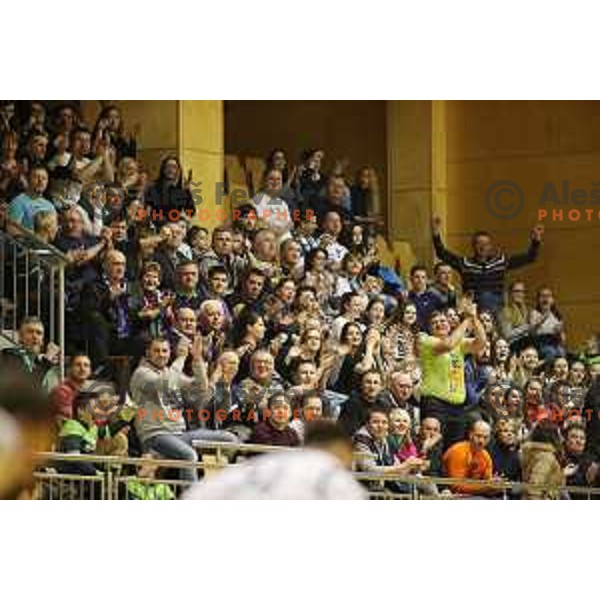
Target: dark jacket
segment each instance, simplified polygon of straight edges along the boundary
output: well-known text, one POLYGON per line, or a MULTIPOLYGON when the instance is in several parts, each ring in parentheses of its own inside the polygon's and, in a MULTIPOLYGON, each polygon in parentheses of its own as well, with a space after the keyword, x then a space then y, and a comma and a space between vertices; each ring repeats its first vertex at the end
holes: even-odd
POLYGON ((428 289, 423 292, 418 294, 412 290, 408 292, 408 301, 415 305, 417 312, 417 320, 420 330, 428 330, 428 323, 430 315, 435 311, 441 310, 443 307, 443 303, 438 294, 435 293, 429 289, 428 289))
POLYGON ((186 260, 184 256, 177 252, 173 255, 166 252, 164 248, 160 247, 153 253, 152 260, 158 262, 161 267, 161 288, 164 290, 174 290, 176 286, 176 269, 178 264, 184 260, 186 260))
POLYGON ((492 459, 494 473, 512 482, 517 482, 521 480, 521 465, 519 452, 518 448, 509 448, 494 441, 489 446, 488 451, 492 459))
POLYGON ((465 379, 466 397, 465 406, 475 406, 481 404, 482 395, 489 380, 490 370, 487 365, 481 365, 471 356, 465 357, 464 371, 465 379))
POLYGON ((9 371, 16 370, 35 380, 36 384, 41 386, 47 374, 54 365, 43 356, 36 356, 22 347, 18 346, 3 349, 0 353, 0 365, 9 371))
MULTIPOLYGON (((584 487, 590 487, 586 477, 588 468, 590 467, 593 461, 591 455, 585 451, 582 453, 577 455, 566 453, 565 460, 565 464, 570 465, 577 465, 577 471, 573 474, 567 477, 566 482, 567 486, 584 487)), ((586 495, 575 493, 570 493, 569 495, 571 499, 585 499, 586 495)))
MULTIPOLYGON (((443 454, 443 440, 441 440, 433 446, 425 453, 425 457, 430 463, 429 468, 423 472, 423 475, 433 477, 442 477, 443 473, 443 464, 442 460, 443 454)), ((420 454, 422 452, 418 446, 420 454)))
POLYGON ((84 291, 82 302, 83 313, 95 322, 100 318, 107 325, 111 336, 117 338, 128 338, 131 334, 132 297, 129 292, 128 285, 124 280, 125 291, 120 295, 112 299, 110 289, 107 280, 103 278, 99 281, 87 285, 84 291))
POLYGON ((429 289, 432 294, 436 296, 441 310, 445 310, 451 307, 456 309, 457 301, 457 295, 455 290, 446 290, 439 287, 434 283, 429 289))
POLYGON ((285 429, 279 430, 272 426, 269 421, 263 421, 255 426, 251 436, 248 441, 249 443, 279 446, 285 446, 292 447, 301 445, 297 432, 288 425, 285 429))
POLYGON ((195 213, 195 203, 189 190, 176 185, 171 185, 163 180, 147 187, 144 193, 144 201, 152 221, 157 225, 171 221, 178 222, 183 213, 187 213, 191 218, 195 213), (173 210, 177 212, 169 214, 173 210))
POLYGON ((585 417, 587 441, 587 447, 591 454, 596 460, 600 460, 600 378, 597 378, 588 391, 585 401, 583 413, 585 417))
POLYGON ((343 405, 341 411, 338 421, 349 436, 354 435, 361 427, 365 425, 369 409, 379 407, 389 411, 393 405, 388 391, 382 391, 373 403, 369 403, 361 399, 360 395, 355 392, 350 397, 343 405))
MULTIPOLYGON (((75 318, 80 321, 81 317, 80 309, 84 288, 99 279, 99 269, 95 261, 90 261, 80 265, 73 264, 66 267, 65 274, 65 309, 69 314, 69 319, 75 318)), ((75 238, 64 236, 59 237, 55 242, 55 246, 60 250, 66 254, 68 251, 82 248, 87 249, 93 247, 99 242, 97 237, 85 235, 80 238, 75 238)))

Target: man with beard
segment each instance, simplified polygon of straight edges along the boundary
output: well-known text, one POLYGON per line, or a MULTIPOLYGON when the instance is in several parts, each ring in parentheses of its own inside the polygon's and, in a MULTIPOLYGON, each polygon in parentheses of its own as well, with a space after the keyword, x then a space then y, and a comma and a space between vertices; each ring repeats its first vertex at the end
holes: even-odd
POLYGON ((19 342, 18 346, 3 349, 0 355, 1 366, 9 370, 18 372, 32 379, 36 385, 49 389, 51 381, 51 369, 58 364, 60 357, 60 349, 56 344, 49 342, 44 351, 44 325, 38 317, 24 317, 20 325, 18 334, 19 342))
POLYGON ((7 216, 9 223, 9 234, 10 232, 10 221, 33 231, 34 223, 34 217, 37 212, 42 211, 56 212, 54 205, 44 197, 48 184, 48 172, 44 166, 36 166, 30 170, 28 178, 28 186, 27 191, 15 197, 11 202, 8 208, 7 216))

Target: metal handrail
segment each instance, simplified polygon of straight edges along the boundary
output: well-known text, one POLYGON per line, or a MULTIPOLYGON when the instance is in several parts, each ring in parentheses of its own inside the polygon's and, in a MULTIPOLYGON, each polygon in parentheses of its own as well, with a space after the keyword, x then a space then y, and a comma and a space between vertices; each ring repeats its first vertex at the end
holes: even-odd
MULTIPOLYGON (((526 492, 565 492, 569 494, 600 496, 600 488, 576 486, 556 486, 518 482, 442 477, 402 475, 352 471, 355 480, 366 482, 392 482, 409 485, 415 488, 428 485, 451 487, 457 485, 472 485, 492 491, 505 492, 513 491, 526 492)), ((39 465, 48 462, 82 462, 100 464, 108 466, 142 466, 149 465, 168 468, 238 468, 239 465, 232 464, 224 467, 219 463, 208 463, 203 460, 191 461, 144 457, 140 458, 84 454, 69 454, 53 452, 46 452, 35 455, 39 465)), ((208 442, 198 441, 195 445, 199 448, 218 450, 258 452, 260 447, 265 448, 268 453, 284 451, 296 451, 300 449, 268 446, 253 444, 238 444, 226 442, 208 442)), ((407 494, 400 494, 389 492, 381 492, 382 497, 391 498, 406 498, 407 494)), ((425 498, 437 498, 437 496, 425 496, 425 498)))
MULTIPOLYGON (((70 263, 67 255, 51 244, 49 244, 39 239, 32 231, 13 221, 9 221, 11 228, 16 229, 19 233, 19 235, 25 238, 37 246, 36 251, 43 250, 50 253, 65 264, 70 263)), ((16 237, 4 230, 0 230, 5 236, 16 243, 20 243, 16 237)), ((21 243, 24 248, 30 248, 21 243)))
MULTIPOLYGON (((37 238, 31 231, 17 223, 10 221, 10 228, 19 235, 13 235, 4 230, 0 230, 0 245, 2 257, 0 267, 0 298, 9 303, 11 298, 5 298, 6 268, 8 264, 5 258, 7 246, 13 250, 12 273, 13 294, 12 303, 12 322, 11 335, 7 334, 4 315, 0 323, 0 336, 12 343, 16 343, 17 317, 17 309, 24 309, 23 314, 29 316, 31 311, 30 266, 37 264, 42 271, 49 270, 50 290, 48 324, 49 332, 60 348, 59 364, 60 378, 64 378, 65 324, 65 268, 70 262, 66 254, 49 244, 37 238), (19 298, 19 284, 18 260, 25 260, 25 298, 19 298)), ((40 277, 38 273, 37 295, 38 315, 40 315, 42 303, 40 277)), ((9 305, 5 303, 3 310, 9 305)))

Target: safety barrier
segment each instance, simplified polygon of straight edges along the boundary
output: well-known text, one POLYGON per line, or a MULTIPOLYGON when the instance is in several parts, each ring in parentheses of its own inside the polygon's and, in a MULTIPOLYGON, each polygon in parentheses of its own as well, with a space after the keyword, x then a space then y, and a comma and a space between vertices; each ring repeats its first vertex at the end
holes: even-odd
POLYGON ((28 230, 14 223, 10 225, 18 234, 11 235, 0 229, 0 337, 10 344, 16 344, 19 321, 25 316, 37 316, 44 323, 46 341, 53 342, 61 348, 59 361, 60 379, 64 376, 65 318, 65 268, 68 263, 67 257, 53 246, 42 242, 28 230))
MULTIPOLYGON (((201 469, 207 478, 222 468, 238 468, 238 463, 230 464, 228 459, 237 455, 279 452, 294 452, 299 450, 264 445, 198 441, 194 445, 203 454, 200 461, 187 461, 151 458, 145 457, 140 458, 52 453, 38 454, 39 467, 34 474, 35 485, 33 495, 34 499, 93 499, 112 500, 135 499, 176 499, 191 485, 189 481, 174 477, 156 477, 156 470, 173 471, 188 468, 201 469), (96 475, 79 475, 64 472, 64 466, 78 464, 95 465, 96 475), (141 472, 143 468, 152 470, 154 474, 146 475, 141 472)), ((525 493, 543 497, 554 497, 592 499, 600 499, 600 488, 566 486, 556 487, 495 480, 486 481, 456 478, 420 476, 400 476, 389 474, 354 471, 353 476, 368 488, 370 498, 376 500, 454 500, 485 496, 504 500, 518 497, 525 493), (451 488, 457 486, 472 485, 485 492, 470 495, 450 493, 451 488), (400 492, 386 488, 387 484, 393 484, 400 492)))
POLYGON ((178 477, 160 478, 142 472, 143 469, 155 472, 159 469, 175 472, 183 468, 205 468, 202 462, 147 458, 135 458, 115 456, 68 454, 50 452, 37 455, 38 466, 34 472, 34 486, 31 498, 42 500, 116 500, 139 499, 176 499, 191 483, 178 477), (79 474, 73 472, 79 469, 89 471, 91 466, 95 475, 79 474))

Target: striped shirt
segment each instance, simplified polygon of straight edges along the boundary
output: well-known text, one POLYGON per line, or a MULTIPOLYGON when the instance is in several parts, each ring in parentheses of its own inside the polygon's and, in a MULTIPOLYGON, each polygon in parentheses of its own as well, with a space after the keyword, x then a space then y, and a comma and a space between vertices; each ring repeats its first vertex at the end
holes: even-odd
POLYGON ((436 253, 439 259, 445 262, 460 273, 462 280, 463 292, 470 291, 474 292, 476 302, 481 294, 491 293, 501 297, 504 290, 505 277, 508 270, 517 269, 535 260, 539 250, 540 242, 532 240, 528 249, 525 253, 509 256, 498 254, 483 261, 479 261, 474 258, 461 257, 451 252, 445 248, 440 235, 434 235, 433 240, 436 253))

